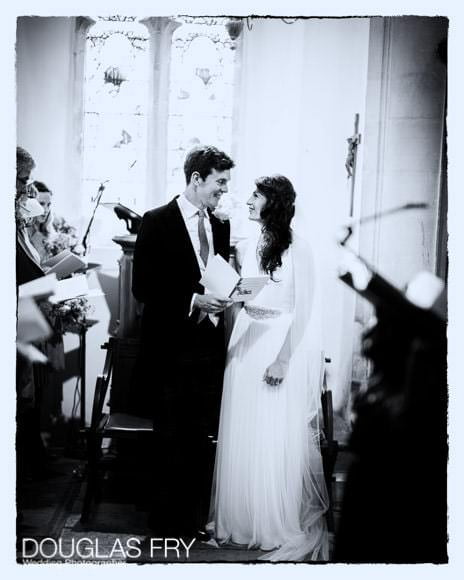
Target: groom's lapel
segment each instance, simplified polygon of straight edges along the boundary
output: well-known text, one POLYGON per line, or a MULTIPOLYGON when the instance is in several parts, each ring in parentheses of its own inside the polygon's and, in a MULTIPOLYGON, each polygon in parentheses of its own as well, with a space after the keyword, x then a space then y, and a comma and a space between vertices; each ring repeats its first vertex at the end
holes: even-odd
POLYGON ((208 212, 210 220, 213 239, 214 251, 215 254, 220 254, 226 259, 228 259, 227 252, 229 248, 226 248, 227 244, 227 226, 220 221, 209 209, 208 212))
POLYGON ((215 217, 209 209, 208 213, 210 221, 214 248, 214 254, 219 253, 220 247, 220 222, 215 217))
POLYGON ((170 226, 173 233, 173 242, 183 256, 190 262, 195 273, 200 279, 201 275, 194 249, 188 232, 177 202, 175 197, 168 205, 170 226))

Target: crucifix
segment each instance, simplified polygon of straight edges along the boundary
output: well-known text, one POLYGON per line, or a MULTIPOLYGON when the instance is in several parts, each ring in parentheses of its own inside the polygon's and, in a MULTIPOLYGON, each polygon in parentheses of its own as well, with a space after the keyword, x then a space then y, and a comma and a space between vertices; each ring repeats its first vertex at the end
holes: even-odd
POLYGON ((354 134, 347 139, 348 147, 348 151, 345 163, 345 167, 347 171, 347 179, 351 179, 350 196, 350 211, 349 216, 353 217, 354 201, 354 194, 356 171, 357 150, 358 146, 361 142, 361 135, 359 132, 359 114, 355 113, 354 130, 354 134))

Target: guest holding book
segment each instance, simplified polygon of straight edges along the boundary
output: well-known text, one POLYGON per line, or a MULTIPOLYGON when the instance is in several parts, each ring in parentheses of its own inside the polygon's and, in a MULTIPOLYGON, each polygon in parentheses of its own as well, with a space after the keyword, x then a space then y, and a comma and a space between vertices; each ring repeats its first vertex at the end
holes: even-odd
MULTIPOLYGON (((79 248, 75 229, 62 218, 54 217, 51 206, 53 194, 43 181, 30 181, 32 171, 35 167, 35 161, 27 151, 17 147, 17 179, 16 212, 17 236, 17 280, 19 285, 50 272, 55 272, 58 278, 63 278, 86 265, 76 254, 79 248)), ((40 348, 47 358, 49 363, 46 367, 42 365, 34 371, 36 388, 31 387, 34 383, 31 371, 26 392, 33 396, 35 406, 40 417, 39 421, 42 437, 48 437, 53 429, 53 425, 61 418, 62 410, 63 386, 62 372, 65 366, 64 349, 62 336, 69 327, 78 327, 74 320, 80 321, 84 319, 89 308, 85 298, 78 298, 63 304, 53 304, 43 301, 40 306, 54 331, 49 340, 41 343, 40 348)), ((25 381, 26 373, 22 372, 20 384, 25 381)))
MULTIPOLYGON (((28 231, 31 242, 40 257, 40 265, 46 274, 55 273, 58 279, 69 277, 73 273, 86 267, 86 263, 77 255, 80 251, 75 228, 68 224, 64 218, 53 215, 52 207, 53 193, 44 182, 35 180, 32 185, 36 191, 36 198, 44 213, 33 218, 28 225, 28 231)), ((47 374, 47 387, 42 394, 41 411, 41 428, 47 433, 52 432, 53 426, 61 417, 62 412, 61 408, 63 395, 63 373, 65 365, 63 334, 69 330, 76 332, 85 322, 89 306, 85 297, 81 297, 56 304, 47 303, 43 305, 44 311, 54 331, 53 335, 44 345, 44 351, 50 364, 47 374)))
POLYGON ((30 240, 40 257, 41 265, 46 267, 49 260, 54 257, 64 252, 79 255, 81 251, 78 241, 75 228, 66 222, 65 218, 54 216, 52 209, 52 205, 53 193, 44 182, 35 180, 32 184, 36 191, 36 198, 38 202, 43 209, 43 213, 30 220, 28 227, 28 231, 30 240))
POLYGON ((49 251, 46 245, 50 239, 56 235, 52 221, 51 205, 52 193, 44 183, 40 181, 34 181, 32 185, 36 188, 36 198, 43 210, 42 214, 32 219, 28 227, 28 231, 30 240, 40 257, 41 262, 45 261, 49 256, 49 251))

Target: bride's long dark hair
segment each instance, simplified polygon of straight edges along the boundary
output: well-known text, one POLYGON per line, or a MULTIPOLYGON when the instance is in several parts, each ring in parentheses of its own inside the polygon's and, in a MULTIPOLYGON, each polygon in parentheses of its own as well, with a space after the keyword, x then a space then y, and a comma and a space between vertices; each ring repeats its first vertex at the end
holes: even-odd
POLYGON ((292 241, 292 232, 290 224, 295 212, 295 205, 296 194, 292 184, 284 175, 273 175, 259 178, 255 181, 258 191, 266 198, 266 202, 261 212, 263 242, 259 251, 262 270, 272 276, 275 270, 282 265, 282 255, 289 247, 292 241))

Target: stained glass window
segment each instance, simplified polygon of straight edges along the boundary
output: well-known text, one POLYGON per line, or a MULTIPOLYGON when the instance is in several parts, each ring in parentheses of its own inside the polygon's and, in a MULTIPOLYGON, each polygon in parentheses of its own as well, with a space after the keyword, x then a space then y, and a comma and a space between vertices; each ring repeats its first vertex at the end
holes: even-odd
POLYGON ((235 48, 235 44, 231 39, 225 26, 227 19, 223 18, 193 17, 178 18, 180 25, 175 31, 172 39, 168 131, 167 195, 170 199, 173 194, 181 192, 185 187, 183 164, 186 152, 193 146, 200 143, 214 145, 227 152, 231 153, 235 48))
MULTIPOLYGON (((134 17, 113 17, 101 17, 89 30, 87 38, 84 109, 83 186, 84 206, 88 217, 93 209, 98 189, 101 183, 106 186, 102 201, 119 202, 137 211, 142 211, 145 193, 146 171, 148 87, 149 79, 149 45, 147 28, 134 17)), ((103 208, 99 208, 93 225, 92 244, 111 244, 110 232, 120 233, 117 227, 112 229, 110 219, 117 226, 115 217, 103 208), (103 223, 110 225, 110 230, 102 227, 103 223)))
MULTIPOLYGON (((149 30, 133 16, 99 17, 87 34, 84 113, 83 200, 85 219, 90 218, 100 184, 104 184, 103 202, 119 202, 140 213, 146 210, 146 188, 148 137, 149 87, 153 72, 150 68, 149 30)), ((173 33, 170 59, 169 107, 167 137, 166 198, 184 190, 183 164, 186 152, 194 145, 200 143, 213 144, 231 154, 236 45, 227 31, 227 18, 183 17, 176 19, 180 25, 173 33)), ((124 226, 107 210, 98 208, 93 226, 91 240, 92 245, 112 245, 111 236, 124 232, 124 226)))

